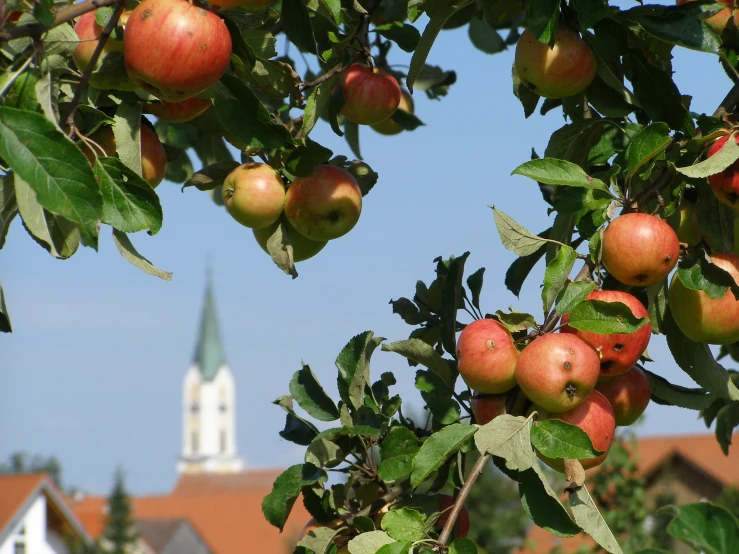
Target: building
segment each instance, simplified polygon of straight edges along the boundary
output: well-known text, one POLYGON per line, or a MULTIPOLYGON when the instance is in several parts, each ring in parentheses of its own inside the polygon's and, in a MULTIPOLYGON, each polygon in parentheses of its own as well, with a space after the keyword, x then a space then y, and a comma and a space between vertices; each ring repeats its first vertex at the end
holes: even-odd
POLYGON ((0 475, 0 554, 68 554, 72 546, 89 543, 91 538, 69 508, 48 475, 44 474, 23 474, 21 475, 0 475))

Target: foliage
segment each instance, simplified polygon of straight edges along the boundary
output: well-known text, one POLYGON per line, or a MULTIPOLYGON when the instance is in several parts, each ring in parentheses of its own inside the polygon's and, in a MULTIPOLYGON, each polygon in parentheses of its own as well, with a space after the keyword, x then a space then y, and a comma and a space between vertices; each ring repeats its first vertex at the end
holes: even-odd
POLYGON ((739 488, 734 486, 724 487, 719 497, 716 499, 715 503, 731 512, 735 517, 739 518, 739 488))
POLYGON ((108 554, 126 554, 132 546, 136 544, 138 536, 132 516, 131 502, 124 483, 124 473, 119 469, 116 473, 113 488, 107 502, 108 512, 107 522, 100 541, 102 550, 108 554))
POLYGON ((48 474, 55 483, 57 487, 62 488, 62 483, 61 479, 62 473, 62 467, 60 461, 54 456, 45 456, 38 454, 31 457, 25 452, 15 452, 10 455, 7 462, 0 464, 0 474, 13 474, 36 473, 43 472, 48 474))

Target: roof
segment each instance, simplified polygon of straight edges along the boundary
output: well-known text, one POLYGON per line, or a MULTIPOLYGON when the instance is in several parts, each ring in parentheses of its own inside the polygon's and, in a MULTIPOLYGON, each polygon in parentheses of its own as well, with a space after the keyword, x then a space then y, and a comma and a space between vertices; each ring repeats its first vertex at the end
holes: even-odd
POLYGON ((175 496, 187 496, 209 494, 226 494, 257 490, 269 492, 275 480, 280 474, 282 470, 267 469, 263 470, 253 470, 235 473, 221 474, 182 474, 176 484, 171 494, 175 496))
POLYGON ((214 378, 219 368, 226 364, 225 354, 221 339, 215 302, 210 275, 207 281, 205 294, 202 307, 200 324, 192 363, 199 369, 204 380, 209 381, 214 378))
POLYGON ((156 520, 144 519, 140 519, 136 520, 136 527, 141 537, 146 543, 150 545, 155 552, 160 552, 170 542, 172 538, 181 527, 189 525, 186 519, 179 518, 173 519, 156 520))

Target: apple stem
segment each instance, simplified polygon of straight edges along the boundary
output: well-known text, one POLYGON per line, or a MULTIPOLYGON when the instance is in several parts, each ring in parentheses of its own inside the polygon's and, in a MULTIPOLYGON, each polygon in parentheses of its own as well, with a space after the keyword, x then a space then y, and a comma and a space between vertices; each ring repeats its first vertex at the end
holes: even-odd
POLYGON ((486 453, 479 458, 470 473, 467 480, 457 496, 452 509, 439 537, 439 544, 446 546, 451 538, 452 531, 461 512, 464 506, 464 503, 472 487, 478 478, 482 474, 485 465, 490 458, 490 454, 486 453))

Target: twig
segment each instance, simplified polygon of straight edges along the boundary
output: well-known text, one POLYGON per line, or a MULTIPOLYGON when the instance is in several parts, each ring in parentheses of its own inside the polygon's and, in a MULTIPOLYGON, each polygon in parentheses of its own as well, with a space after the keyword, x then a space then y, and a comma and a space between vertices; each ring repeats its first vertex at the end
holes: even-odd
POLYGON ((303 82, 300 88, 301 92, 313 87, 317 86, 330 79, 334 76, 338 74, 343 72, 347 67, 340 63, 330 69, 325 73, 317 78, 313 81, 307 82, 303 82))
POLYGON ((66 124, 69 128, 68 136, 72 138, 75 133, 74 117, 82 95, 86 91, 91 75, 95 68, 98 60, 113 30, 118 23, 120 16, 124 9, 126 0, 114 0, 117 2, 115 10, 101 34, 97 45, 81 78, 70 105, 70 110, 66 120, 66 124))
POLYGON ((59 11, 53 23, 47 26, 40 23, 35 23, 22 25, 9 29, 0 32, 0 42, 7 41, 23 37, 39 37, 49 30, 55 27, 68 22, 83 14, 101 7, 110 6, 118 2, 120 0, 85 0, 87 1, 71 5, 59 11))
POLYGON ((475 417, 471 409, 461 398, 456 392, 453 392, 453 395, 456 400, 471 417, 475 417))
POLYGON ((464 507, 464 503, 472 487, 480 475, 481 475, 485 465, 490 458, 490 454, 484 454, 478 460, 470 473, 469 477, 460 491, 456 499, 452 509, 439 537, 439 543, 446 546, 449 541, 452 531, 461 511, 464 507))
POLYGON ((408 493, 409 489, 409 482, 407 481, 390 489, 387 493, 354 514, 349 515, 345 519, 348 525, 352 525, 354 519, 358 517, 365 517, 397 499, 398 498, 408 493))

